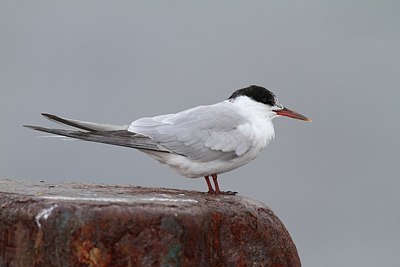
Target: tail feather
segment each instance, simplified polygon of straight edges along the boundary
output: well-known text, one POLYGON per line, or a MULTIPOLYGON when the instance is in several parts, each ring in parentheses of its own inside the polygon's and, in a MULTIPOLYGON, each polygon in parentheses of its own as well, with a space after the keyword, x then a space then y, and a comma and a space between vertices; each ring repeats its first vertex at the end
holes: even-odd
POLYGON ((90 131, 88 132, 59 129, 46 128, 37 126, 23 125, 26 127, 35 130, 68 137, 87 141, 94 142, 102 143, 139 149, 170 153, 170 151, 160 146, 150 138, 130 132, 125 130, 105 131, 90 131))
POLYGON ((126 130, 130 126, 126 125, 120 125, 102 124, 90 122, 76 120, 59 117, 58 116, 46 113, 42 113, 42 115, 48 119, 58 123, 74 127, 80 129, 88 131, 111 131, 126 130))

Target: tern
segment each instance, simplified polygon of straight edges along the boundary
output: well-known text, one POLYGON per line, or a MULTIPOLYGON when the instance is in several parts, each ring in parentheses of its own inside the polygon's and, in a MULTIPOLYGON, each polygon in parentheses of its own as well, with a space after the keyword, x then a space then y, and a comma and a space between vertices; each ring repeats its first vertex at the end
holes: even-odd
POLYGON ((56 129, 25 125, 23 126, 36 130, 71 138, 133 148, 140 150, 161 163, 168 165, 185 177, 194 178, 205 177, 209 194, 224 194, 231 195, 237 192, 221 191, 216 176, 242 166, 256 158, 275 136, 274 127, 272 121, 275 117, 284 116, 310 122, 311 120, 304 116, 283 106, 278 100, 274 93, 263 87, 252 85, 251 86, 237 90, 226 100, 212 105, 199 106, 176 113, 151 117, 140 118, 127 125, 116 125, 104 124, 68 119, 45 113, 41 113, 43 116, 55 122, 74 127, 79 130, 56 129), (210 175, 214 183, 214 189, 210 181, 210 175))

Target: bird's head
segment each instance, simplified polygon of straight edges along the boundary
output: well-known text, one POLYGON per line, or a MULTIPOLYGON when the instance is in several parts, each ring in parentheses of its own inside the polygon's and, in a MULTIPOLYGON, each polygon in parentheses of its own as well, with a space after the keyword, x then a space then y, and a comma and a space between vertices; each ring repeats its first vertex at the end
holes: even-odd
POLYGON ((244 96, 249 98, 253 101, 263 104, 269 113, 271 119, 280 116, 284 116, 305 121, 311 122, 310 119, 296 112, 285 107, 279 102, 277 97, 270 91, 266 88, 255 85, 251 85, 251 86, 241 89, 235 91, 229 98, 229 100, 233 100, 241 96, 244 96))

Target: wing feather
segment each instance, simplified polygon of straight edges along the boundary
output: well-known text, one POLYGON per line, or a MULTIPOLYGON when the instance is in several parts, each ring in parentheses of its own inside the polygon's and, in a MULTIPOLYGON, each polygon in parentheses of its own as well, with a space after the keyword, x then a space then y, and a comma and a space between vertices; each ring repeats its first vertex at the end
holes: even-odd
POLYGON ((250 149, 252 145, 247 132, 242 130, 240 126, 247 124, 247 120, 233 110, 229 102, 222 102, 217 105, 203 106, 198 107, 174 114, 170 114, 151 118, 144 118, 134 121, 128 129, 128 131, 150 137, 153 141, 168 150, 178 154, 184 155, 194 160, 205 161, 210 161, 218 159, 229 160, 243 155, 250 149))

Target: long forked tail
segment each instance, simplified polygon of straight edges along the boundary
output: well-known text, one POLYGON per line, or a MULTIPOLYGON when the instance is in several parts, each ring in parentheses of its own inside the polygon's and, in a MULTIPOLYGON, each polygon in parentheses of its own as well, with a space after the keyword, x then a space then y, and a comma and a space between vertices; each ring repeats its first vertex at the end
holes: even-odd
POLYGON ((24 127, 39 131, 86 141, 102 143, 133 148, 145 150, 149 150, 170 153, 170 151, 160 146, 150 138, 139 134, 127 131, 127 126, 123 126, 100 124, 67 119, 44 113, 42 115, 51 120, 81 129, 82 130, 69 130, 48 128, 37 126, 24 125, 24 127))

